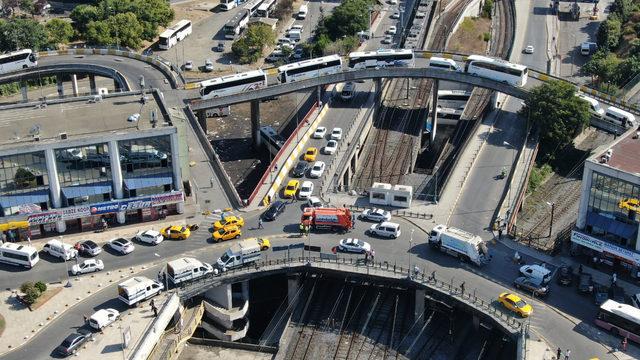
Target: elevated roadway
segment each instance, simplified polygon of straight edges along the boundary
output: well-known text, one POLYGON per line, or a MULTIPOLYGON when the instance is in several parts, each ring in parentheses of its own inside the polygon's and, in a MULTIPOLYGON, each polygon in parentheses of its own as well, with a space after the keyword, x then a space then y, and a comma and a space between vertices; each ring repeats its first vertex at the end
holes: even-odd
POLYGON ((0 77, 0 84, 3 84, 56 75, 67 74, 90 74, 113 79, 117 84, 117 88, 126 91, 132 90, 128 82, 126 77, 113 67, 95 64, 63 63, 56 61, 56 64, 48 65, 43 65, 30 69, 25 69, 17 72, 13 72, 0 77))

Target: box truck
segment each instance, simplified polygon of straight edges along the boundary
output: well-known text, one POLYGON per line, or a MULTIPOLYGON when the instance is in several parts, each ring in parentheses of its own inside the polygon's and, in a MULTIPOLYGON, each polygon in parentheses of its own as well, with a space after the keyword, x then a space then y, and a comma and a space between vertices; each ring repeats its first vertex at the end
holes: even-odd
POLYGON ((200 278, 213 272, 213 267, 209 264, 203 263, 194 258, 180 258, 167 263, 167 273, 168 279, 172 281, 176 285, 186 281, 194 280, 200 278))
POLYGON ((351 211, 346 208, 324 208, 304 208, 300 223, 305 226, 310 226, 311 229, 330 229, 333 231, 347 231, 353 227, 353 217, 351 211))
POLYGON ((478 236, 457 228, 447 227, 446 225, 440 224, 433 228, 429 236, 429 245, 444 252, 457 257, 465 261, 470 261, 479 266, 487 262, 489 259, 488 249, 485 242, 478 236))
POLYGON ((118 285, 118 289, 119 299, 121 300, 130 306, 134 306, 140 302, 148 299, 161 293, 164 288, 163 284, 162 284, 157 281, 141 276, 137 276, 123 282, 118 285))
POLYGON ((215 266, 214 273, 218 274, 232 268, 241 267, 258 261, 261 257, 261 252, 270 248, 270 243, 268 239, 253 238, 240 241, 239 243, 233 245, 216 261, 215 266))

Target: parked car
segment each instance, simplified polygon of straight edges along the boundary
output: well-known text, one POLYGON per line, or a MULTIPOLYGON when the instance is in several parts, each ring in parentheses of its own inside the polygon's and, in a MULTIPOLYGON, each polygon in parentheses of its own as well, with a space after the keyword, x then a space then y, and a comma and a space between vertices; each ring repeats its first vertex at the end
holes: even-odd
POLYGON ((189 71, 193 70, 194 62, 190 60, 187 60, 184 65, 184 69, 185 71, 189 71))
POLYGON ((354 238, 348 238, 344 239, 341 239, 338 246, 338 250, 344 252, 365 253, 371 251, 371 245, 364 241, 354 238))
POLYGON ((220 229, 231 225, 236 226, 240 228, 244 226, 245 223, 243 218, 239 216, 231 215, 225 215, 227 216, 223 216, 221 220, 217 221, 213 224, 213 228, 215 232, 216 231, 220 229))
POLYGON ((295 177, 303 177, 306 173, 307 172, 308 164, 306 161, 299 161, 293 169, 292 172, 292 176, 295 177))
POLYGON ((294 51, 294 52, 292 55, 293 58, 297 60, 302 59, 304 54, 304 50, 301 48, 296 48, 294 51))
POLYGON ((225 50, 225 46, 223 42, 218 42, 218 44, 214 47, 214 51, 219 52, 224 52, 225 50))
POLYGON ((397 27, 395 26, 390 26, 387 30, 387 34, 391 35, 395 35, 397 32, 397 27))
POLYGON ((548 295, 549 291, 548 287, 544 285, 541 279, 535 278, 531 278, 522 276, 514 279, 514 284, 515 288, 524 290, 536 296, 541 297, 548 295))
POLYGON ((336 140, 329 140, 327 144, 323 149, 323 153, 326 154, 331 155, 335 153, 338 145, 336 140))
POLYGON ((372 209, 366 209, 361 213, 362 214, 358 217, 363 220, 368 220, 377 222, 390 221, 391 217, 391 213, 382 209, 374 208, 370 208, 372 209))
POLYGON ((110 308, 105 309, 101 309, 94 313, 89 319, 89 326, 96 330, 101 330, 109 325, 118 319, 120 314, 117 310, 110 308))
POLYGON ((572 284, 573 280, 573 276, 574 276, 572 267, 567 265, 562 265, 558 270, 557 280, 558 284, 565 286, 569 286, 572 284))
POLYGON ((66 337, 62 342, 55 350, 55 352, 64 357, 74 354, 81 346, 92 338, 92 334, 88 332, 81 333, 80 331, 77 333, 73 333, 66 337))
POLYGON ((294 198, 300 186, 300 182, 297 180, 290 180, 287 184, 283 192, 283 197, 288 198, 294 198))
POLYGON ((318 153, 318 149, 315 147, 308 147, 306 151, 303 158, 306 161, 310 162, 315 161, 316 158, 318 153))
POLYGON ((283 201, 278 200, 271 204, 271 205, 267 211, 263 214, 263 218, 266 220, 271 221, 275 220, 282 212, 284 212, 286 205, 283 201))
POLYGON ((311 207, 315 208, 319 207, 323 207, 323 203, 318 197, 312 196, 308 198, 308 205, 311 207))
POLYGON ((94 272, 100 271, 104 269, 104 265, 102 260, 98 259, 88 259, 78 264, 74 264, 71 269, 71 274, 76 275, 94 272))
POLYGON ((518 314, 522 317, 527 317, 531 315, 533 309, 531 305, 527 304, 522 298, 515 294, 505 292, 500 294, 498 298, 498 302, 502 304, 506 308, 518 314))
POLYGON ((88 240, 85 241, 76 243, 74 247, 75 247, 81 255, 86 256, 92 256, 90 257, 96 256, 102 252, 102 248, 97 244, 94 241, 88 240))
POLYGON ((186 240, 191 234, 191 231, 189 227, 185 225, 173 225, 161 229, 160 231, 161 235, 168 239, 186 240))
POLYGON ((318 139, 322 139, 326 135, 327 129, 324 127, 317 127, 312 136, 313 138, 318 139))
POLYGON ((313 166, 310 170, 309 175, 310 178, 320 178, 322 175, 325 169, 325 163, 322 161, 316 161, 313 166))
POLYGON ((385 35, 384 39, 382 41, 383 44, 392 44, 393 42, 393 36, 391 35, 385 35))
POLYGON ((163 235, 159 232, 154 230, 149 230, 145 231, 141 231, 137 233, 135 237, 137 241, 144 243, 155 245, 161 243, 164 239, 163 235))
POLYGON ((111 248, 115 251, 123 255, 129 254, 130 253, 134 251, 135 247, 130 241, 123 238, 117 238, 112 240, 108 243, 111 248))
POLYGON ((208 59, 206 59, 204 65, 205 71, 210 72, 214 70, 214 66, 212 60, 208 59))
POLYGON ((390 17, 392 19, 398 19, 400 18, 400 14, 399 12, 395 12, 391 14, 390 17))
POLYGON ((301 186, 298 194, 298 198, 301 199, 307 199, 312 195, 314 188, 314 184, 310 181, 304 181, 301 186))
POLYGON ((331 141, 332 140, 341 140, 342 138, 343 133, 342 128, 339 128, 337 127, 333 129, 330 136, 331 141))
POLYGON ((583 272, 583 273, 579 275, 578 287, 578 291, 582 293, 589 293, 589 294, 593 292, 594 288, 593 276, 591 274, 583 272))

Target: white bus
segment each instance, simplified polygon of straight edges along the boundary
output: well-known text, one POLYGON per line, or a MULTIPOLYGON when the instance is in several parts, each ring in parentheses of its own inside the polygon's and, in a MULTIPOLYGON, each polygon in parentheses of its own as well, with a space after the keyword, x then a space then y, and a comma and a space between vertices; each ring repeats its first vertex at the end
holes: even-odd
POLYGON ((170 27, 160 34, 159 43, 159 47, 162 49, 169 49, 185 38, 192 33, 192 24, 190 20, 180 20, 179 22, 170 27))
POLYGON ((8 73, 19 70, 37 66, 37 58, 36 54, 29 49, 23 49, 18 51, 0 55, 0 74, 8 73))
POLYGON ((247 91, 259 89, 267 86, 267 76, 263 70, 255 70, 243 73, 230 75, 203 81, 199 84, 201 85, 200 94, 203 100, 240 93, 247 91))
POLYGON ((228 11, 236 7, 237 5, 237 4, 236 0, 220 0, 220 8, 224 11, 228 11))
POLYGON ((259 7, 260 7, 264 0, 252 0, 244 6, 244 9, 248 10, 250 14, 250 16, 256 16, 256 13, 259 7))
POLYGON ((606 330, 640 344, 640 309, 634 307, 630 305, 619 303, 613 300, 607 300, 601 305, 597 316, 595 320, 596 325, 606 330))
POLYGON ((263 139, 263 143, 271 153, 274 156, 279 152, 284 145, 286 141, 284 137, 278 134, 277 131, 270 126, 260 126, 260 135, 263 139))
POLYGON ((238 36, 239 36, 242 31, 247 24, 250 18, 250 14, 248 10, 242 10, 232 18, 224 25, 223 30, 225 34, 225 38, 230 40, 234 40, 238 36))
POLYGON ((0 262, 7 263, 12 265, 23 266, 31 269, 39 260, 38 252, 35 247, 13 243, 5 243, 0 246, 0 262))
POLYGON ((381 50, 362 52, 353 52, 349 54, 349 68, 356 69, 361 69, 383 67, 393 66, 400 67, 414 67, 415 63, 414 54, 413 50, 409 49, 379 49, 381 50))
POLYGON ((469 100, 469 99, 471 95, 471 91, 461 90, 439 90, 438 93, 438 99, 441 100, 446 100, 465 101, 469 100))
POLYGON ((502 60, 476 55, 472 55, 467 58, 465 66, 465 72, 470 74, 488 78, 494 80, 507 83, 514 86, 520 87, 525 86, 528 76, 528 68, 523 65, 515 64, 502 60))
POLYGON ((282 83, 286 83, 308 79, 338 73, 342 71, 342 61, 339 55, 332 55, 328 56, 317 58, 280 66, 278 69, 278 80, 282 83))
POLYGON ((277 0, 264 0, 263 2, 258 8, 255 15, 259 17, 269 17, 269 15, 270 11, 274 8, 277 2, 277 0))

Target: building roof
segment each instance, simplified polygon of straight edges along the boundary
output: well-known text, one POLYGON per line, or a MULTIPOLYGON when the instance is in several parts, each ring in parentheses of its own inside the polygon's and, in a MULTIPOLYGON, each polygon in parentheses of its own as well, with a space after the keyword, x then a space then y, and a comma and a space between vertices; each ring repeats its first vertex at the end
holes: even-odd
POLYGON ((614 168, 621 171, 633 174, 640 174, 640 159, 637 154, 640 154, 640 139, 636 135, 636 131, 631 130, 627 132, 621 137, 611 146, 598 148, 597 150, 590 160, 594 162, 614 168), (609 159, 606 160, 609 150, 611 150, 609 159))

